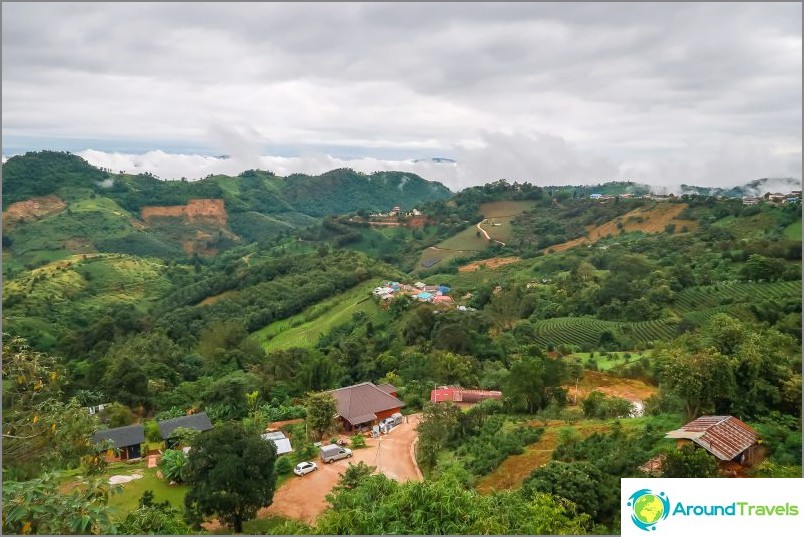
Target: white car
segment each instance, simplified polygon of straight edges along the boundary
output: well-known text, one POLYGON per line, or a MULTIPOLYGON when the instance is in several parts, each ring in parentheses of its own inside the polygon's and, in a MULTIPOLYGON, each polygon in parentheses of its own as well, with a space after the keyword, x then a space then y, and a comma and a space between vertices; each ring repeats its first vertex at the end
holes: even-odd
POLYGON ((315 462, 301 462, 294 467, 294 473, 299 476, 302 476, 311 472, 317 470, 317 466, 315 462))

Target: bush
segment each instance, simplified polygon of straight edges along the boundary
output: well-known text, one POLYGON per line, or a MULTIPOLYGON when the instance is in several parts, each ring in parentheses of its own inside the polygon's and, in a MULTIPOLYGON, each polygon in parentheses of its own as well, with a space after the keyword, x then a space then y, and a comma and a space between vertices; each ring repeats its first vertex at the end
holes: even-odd
POLYGON ((350 438, 351 446, 356 449, 362 448, 366 447, 366 443, 365 439, 362 435, 358 434, 354 435, 350 438))
POLYGON ((293 464, 288 457, 281 457, 276 460, 275 466, 275 470, 277 474, 283 475, 287 474, 291 472, 293 468, 293 464))

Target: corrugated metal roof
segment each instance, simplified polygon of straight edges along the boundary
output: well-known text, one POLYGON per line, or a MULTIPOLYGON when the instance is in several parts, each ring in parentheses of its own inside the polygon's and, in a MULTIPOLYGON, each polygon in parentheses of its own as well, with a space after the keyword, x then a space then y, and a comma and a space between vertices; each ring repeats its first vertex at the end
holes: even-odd
POLYGON ((403 402, 372 383, 367 382, 330 391, 336 401, 338 415, 355 425, 376 419, 376 413, 405 406, 403 402))
POLYGON ((278 456, 286 453, 292 452, 292 447, 289 439, 285 437, 284 433, 278 432, 271 433, 266 433, 261 435, 261 438, 264 440, 273 442, 276 447, 277 452, 278 456))
POLYGON ((711 453, 721 460, 732 460, 758 441, 758 437, 755 431, 738 419, 732 416, 703 416, 677 429, 666 434, 666 438, 685 439, 691 440, 711 453))
POLYGON ((110 440, 116 448, 121 448, 134 445, 138 445, 145 442, 144 430, 142 424, 136 424, 117 428, 99 431, 94 434, 92 438, 94 443, 99 443, 105 440, 110 440))
POLYGON ((214 427, 205 412, 201 412, 196 414, 171 419, 158 422, 160 433, 163 439, 169 439, 174 431, 180 427, 202 431, 210 430, 214 427))

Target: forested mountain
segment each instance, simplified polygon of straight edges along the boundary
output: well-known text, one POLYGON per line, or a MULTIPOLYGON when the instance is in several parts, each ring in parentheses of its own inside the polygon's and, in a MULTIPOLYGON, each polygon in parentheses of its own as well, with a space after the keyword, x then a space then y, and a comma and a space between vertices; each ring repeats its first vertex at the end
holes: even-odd
MULTIPOLYGON (((4 503, 31 493, 55 512, 91 512, 98 531, 170 533, 190 531, 181 512, 188 484, 167 487, 152 468, 143 470, 164 506, 130 494, 111 507, 90 494, 67 509, 51 483, 95 472, 107 479, 111 471, 85 441, 96 428, 143 423, 152 443, 160 441, 155 421, 202 410, 235 438, 265 430, 266 423, 310 417, 316 408, 308 394, 363 382, 392 383, 409 414, 419 414, 417 457, 425 481, 401 484, 352 466, 314 526, 262 517, 245 530, 284 533, 484 533, 617 533, 619 516, 618 478, 643 476, 648 461, 668 461, 664 475, 706 476, 718 471, 711 457, 676 451, 663 434, 705 413, 739 416, 760 434, 768 460, 740 475, 783 476, 801 474, 801 204, 796 202, 745 204, 740 200, 702 196, 648 197, 638 184, 615 183, 590 187, 546 187, 498 181, 450 195, 442 186, 402 173, 363 175, 341 169, 315 177, 278 177, 260 170, 190 182, 115 174, 94 168, 71 154, 44 152, 11 158, 3 167, 3 348, 4 503), (431 388, 443 385, 502 391, 502 398, 465 409, 428 403, 431 388), (390 281, 410 285, 416 292, 382 298, 390 281), (420 282, 446 298, 429 302, 413 284, 420 282), (113 403, 100 417, 87 415, 84 406, 113 403), (403 214, 371 216, 399 204, 403 214), (645 415, 633 417, 636 402, 645 415)), ((314 436, 303 424, 286 425, 297 451, 276 460, 277 491, 288 485, 293 463, 315 458, 314 436)), ((4 529, 45 532, 63 527, 27 526, 24 518, 4 521, 4 529)), ((181 479, 182 469, 165 465, 159 470, 181 479)))

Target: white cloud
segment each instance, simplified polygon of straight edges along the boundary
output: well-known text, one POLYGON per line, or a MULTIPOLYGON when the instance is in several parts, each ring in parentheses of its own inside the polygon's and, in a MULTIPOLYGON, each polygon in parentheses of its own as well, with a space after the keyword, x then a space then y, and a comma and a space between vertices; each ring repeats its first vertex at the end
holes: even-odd
MULTIPOLYGON (((243 167, 256 167, 262 154, 302 155, 276 164, 312 169, 336 155, 349 155, 358 166, 386 166, 388 162, 442 155, 458 159, 457 167, 426 170, 456 187, 499 178, 585 182, 636 175, 653 185, 682 176, 691 183, 735 181, 749 172, 755 177, 800 173, 801 152, 802 50, 801 5, 796 3, 535 3, 402 4, 388 3, 142 3, 9 3, 3 5, 3 82, 2 124, 4 144, 20 149, 94 149, 110 152, 147 148, 189 153, 228 154, 243 167)), ((189 170, 190 157, 149 156, 175 175, 194 176, 220 164, 198 161, 199 170, 189 170)))

